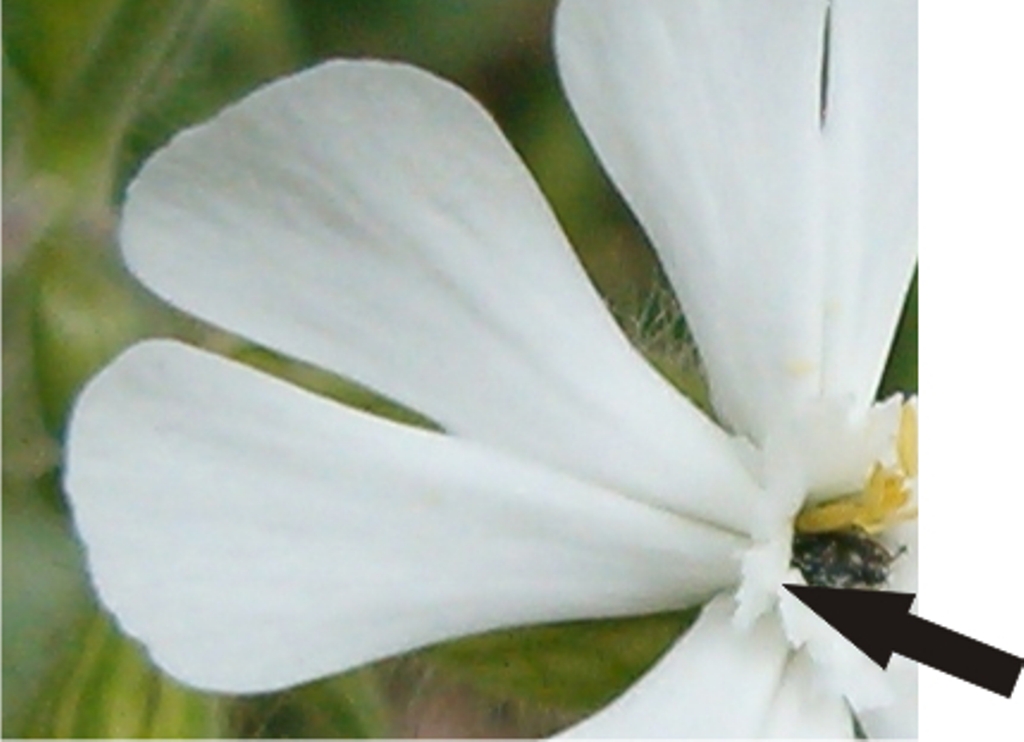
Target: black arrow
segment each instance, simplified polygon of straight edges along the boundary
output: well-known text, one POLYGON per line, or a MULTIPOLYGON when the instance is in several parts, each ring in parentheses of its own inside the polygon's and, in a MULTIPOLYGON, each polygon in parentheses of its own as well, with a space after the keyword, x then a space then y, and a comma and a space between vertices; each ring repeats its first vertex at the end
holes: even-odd
POLYGON ((1009 698, 1013 691, 1024 664, 1023 659, 908 613, 915 598, 914 594, 874 590, 840 589, 785 584, 784 587, 883 668, 887 667, 894 652, 1009 698))

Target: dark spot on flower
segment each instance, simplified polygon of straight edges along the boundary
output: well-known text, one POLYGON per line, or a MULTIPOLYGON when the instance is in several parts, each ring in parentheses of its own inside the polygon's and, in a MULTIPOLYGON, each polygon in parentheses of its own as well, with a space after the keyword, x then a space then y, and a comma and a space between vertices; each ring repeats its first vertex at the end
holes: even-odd
POLYGON ((852 528, 828 533, 795 533, 793 541, 791 565, 799 569, 808 585, 835 588, 877 588, 887 582, 892 564, 905 549, 901 548, 894 553, 887 549, 863 530, 852 528))

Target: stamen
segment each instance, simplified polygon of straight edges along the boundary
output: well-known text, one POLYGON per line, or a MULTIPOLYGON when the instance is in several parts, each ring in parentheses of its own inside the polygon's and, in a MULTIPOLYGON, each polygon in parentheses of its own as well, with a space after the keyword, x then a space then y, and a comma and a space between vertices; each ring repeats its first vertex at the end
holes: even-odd
POLYGON ((911 478, 916 478, 918 473, 918 423, 916 406, 908 403, 903 405, 899 429, 897 437, 897 452, 900 465, 904 472, 911 478))
POLYGON ((795 519, 794 528, 798 533, 817 534, 855 528, 870 534, 876 534, 893 525, 917 517, 917 507, 912 504, 913 480, 917 474, 917 415, 915 405, 903 404, 896 442, 897 466, 884 466, 879 463, 875 464, 861 492, 843 496, 806 509, 795 519))
POLYGON ((905 474, 897 469, 890 469, 876 464, 861 493, 840 498, 807 509, 800 513, 795 522, 795 531, 803 533, 823 533, 855 527, 871 534, 877 533, 889 526, 916 516, 916 508, 907 508, 912 497, 905 474))

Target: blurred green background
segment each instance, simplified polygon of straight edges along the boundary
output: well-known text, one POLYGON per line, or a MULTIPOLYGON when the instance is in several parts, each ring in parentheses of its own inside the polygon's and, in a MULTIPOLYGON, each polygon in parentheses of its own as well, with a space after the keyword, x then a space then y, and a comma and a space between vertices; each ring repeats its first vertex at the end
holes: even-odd
MULTIPOLYGON (((263 82, 335 56, 406 60, 459 83, 489 108, 536 176, 594 279, 629 332, 641 336, 655 364, 700 403, 702 391, 685 344, 685 331, 667 303, 654 260, 629 214, 600 171, 560 93, 551 47, 551 0, 4 0, 3 57, 3 731, 5 736, 42 737, 520 736, 544 734, 605 701, 646 666, 691 618, 686 614, 509 632, 468 640, 283 693, 240 699, 200 694, 181 688, 152 668, 135 645, 121 638, 93 602, 60 489, 61 438, 70 403, 83 383, 121 349, 143 336, 170 335, 246 360, 353 404, 400 415, 363 391, 286 361, 168 310, 124 273, 114 242, 118 207, 128 180, 148 154, 185 126, 199 122, 263 82)), ((885 390, 916 390, 916 287, 884 382, 885 390)))

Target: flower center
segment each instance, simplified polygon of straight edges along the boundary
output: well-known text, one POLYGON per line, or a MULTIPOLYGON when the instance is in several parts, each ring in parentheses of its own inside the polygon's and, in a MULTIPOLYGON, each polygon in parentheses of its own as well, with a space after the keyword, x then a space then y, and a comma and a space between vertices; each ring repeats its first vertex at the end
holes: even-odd
POLYGON ((917 514, 916 505, 912 504, 912 483, 917 477, 917 415, 915 407, 908 403, 902 406, 896 441, 897 462, 890 467, 876 462, 861 492, 805 508, 796 518, 795 531, 806 534, 823 533, 856 528, 868 533, 877 533, 896 523, 915 518, 917 514))
POLYGON ((914 571, 915 553, 904 554, 912 534, 903 525, 917 517, 917 402, 892 399, 873 406, 866 415, 851 417, 839 406, 822 405, 765 445, 764 485, 774 501, 786 503, 789 508, 743 557, 743 578, 737 594, 738 608, 734 619, 740 626, 774 607, 793 650, 809 653, 823 683, 844 696, 857 712, 891 703, 894 691, 886 674, 782 588, 782 583, 804 580, 807 584, 837 588, 883 588, 894 577, 898 583, 914 571))
POLYGON ((774 611, 793 650, 809 654, 824 683, 845 697, 858 712, 890 703, 893 695, 886 673, 784 589, 783 584, 803 581, 811 585, 841 588, 882 588, 915 572, 912 536, 906 527, 917 515, 917 423, 916 400, 891 399, 873 406, 863 414, 851 415, 843 404, 824 401, 769 433, 759 451, 760 458, 752 457, 766 496, 752 544, 742 556, 741 580, 736 595, 735 625, 748 628, 764 613, 774 611))
POLYGON ((876 588, 886 585, 891 565, 905 549, 901 546, 892 551, 873 537, 895 524, 916 518, 917 510, 913 495, 917 471, 917 418, 915 406, 903 404, 896 439, 896 463, 888 466, 876 462, 860 492, 806 507, 795 517, 790 566, 798 568, 808 585, 838 588, 876 588))

